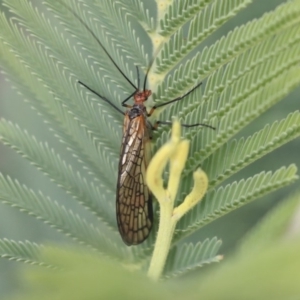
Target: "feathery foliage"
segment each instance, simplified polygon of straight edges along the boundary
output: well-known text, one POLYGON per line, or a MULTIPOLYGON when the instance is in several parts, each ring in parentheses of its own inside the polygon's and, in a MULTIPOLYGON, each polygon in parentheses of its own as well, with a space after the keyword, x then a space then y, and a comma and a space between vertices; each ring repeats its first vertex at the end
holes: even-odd
POLYGON ((177 238, 181 238, 205 225, 210 222, 241 206, 283 186, 299 178, 296 174, 297 169, 295 165, 292 165, 287 168, 283 167, 273 173, 271 172, 262 172, 246 180, 242 179, 241 181, 226 185, 213 190, 207 194, 205 199, 201 202, 191 211, 180 220, 178 225, 177 238))
POLYGON ((2 258, 6 258, 10 260, 20 261, 26 263, 36 265, 49 266, 44 264, 44 263, 40 261, 40 254, 42 247, 42 246, 35 244, 37 243, 32 243, 28 241, 22 242, 16 242, 12 240, 4 239, 0 239, 0 255, 2 258))
POLYGON ((167 278, 177 276, 194 269, 201 267, 205 264, 209 264, 215 262, 219 262, 223 257, 217 254, 221 245, 221 241, 216 238, 210 239, 212 240, 207 239, 194 245, 195 244, 184 244, 180 246, 174 247, 170 253, 167 260, 164 272, 164 276, 167 278))
MULTIPOLYGON (((88 219, 62 205, 63 199, 54 200, 21 184, 16 180, 0 174, 0 201, 41 220, 78 242, 106 256, 132 264, 139 268, 147 268, 155 238, 155 227, 149 239, 139 246, 129 248, 123 245, 116 229, 114 203, 121 133, 122 116, 112 107, 78 84, 80 80, 119 107, 122 100, 133 92, 136 81, 135 65, 146 71, 154 55, 154 61, 149 73, 149 85, 154 94, 147 106, 164 103, 182 95, 204 79, 204 84, 184 99, 163 110, 157 110, 152 119, 170 120, 175 115, 188 124, 205 123, 218 127, 216 131, 196 127, 184 132, 191 141, 190 155, 184 172, 178 202, 191 190, 192 173, 200 164, 210 179, 209 191, 203 200, 178 223, 172 250, 165 269, 165 277, 172 277, 221 259, 217 252, 221 244, 217 237, 194 244, 176 244, 181 240, 216 219, 264 195, 297 180, 297 166, 283 167, 272 173, 260 170, 256 175, 222 186, 223 181, 263 156, 299 136, 300 130, 299 112, 290 113, 286 119, 269 124, 251 136, 233 140, 236 135, 264 112, 276 104, 300 84, 300 29, 300 0, 288 1, 261 17, 238 27, 210 45, 202 46, 206 39, 227 21, 249 5, 251 0, 180 0, 169 3, 148 3, 136 0, 100 1, 46 0, 37 7, 31 0, 3 0, 3 11, 0 16, 0 62, 7 79, 22 96, 42 117, 54 138, 64 146, 68 154, 67 158, 48 142, 37 138, 17 124, 1 119, 0 124, 0 136, 3 143, 15 150, 88 211, 88 219), (71 7, 99 39, 129 80, 117 70, 101 47, 79 20, 62 5, 61 1, 71 7)), ((1 240, 0 256, 42 265, 37 255, 39 247, 35 244, 1 240)), ((168 139, 169 127, 161 126, 155 133, 155 151, 168 139)))

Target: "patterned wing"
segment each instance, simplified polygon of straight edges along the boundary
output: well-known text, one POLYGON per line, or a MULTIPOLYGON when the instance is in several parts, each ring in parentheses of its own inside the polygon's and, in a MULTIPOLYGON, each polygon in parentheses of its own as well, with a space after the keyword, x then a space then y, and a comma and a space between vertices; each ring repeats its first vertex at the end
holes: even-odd
POLYGON ((146 124, 145 116, 141 115, 130 120, 127 114, 125 116, 123 138, 122 144, 117 187, 117 193, 116 206, 117 220, 119 231, 124 242, 128 245, 135 245, 143 242, 148 236, 151 230, 153 222, 152 200, 150 192, 145 182, 145 173, 148 162, 149 133, 146 124))

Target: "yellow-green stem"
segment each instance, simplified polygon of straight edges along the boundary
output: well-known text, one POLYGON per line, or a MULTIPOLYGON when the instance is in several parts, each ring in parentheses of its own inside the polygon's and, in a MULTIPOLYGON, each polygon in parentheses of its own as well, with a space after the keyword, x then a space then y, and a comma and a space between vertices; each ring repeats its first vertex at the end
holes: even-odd
POLYGON ((170 248, 172 239, 177 222, 182 216, 202 199, 207 189, 208 181, 206 174, 202 170, 198 169, 194 174, 194 186, 190 194, 187 195, 182 204, 174 208, 174 204, 177 192, 179 187, 181 174, 188 156, 189 146, 189 141, 185 140, 181 140, 181 129, 179 121, 174 121, 172 128, 172 133, 170 141, 161 147, 153 157, 148 167, 146 174, 146 181, 149 188, 157 199, 160 206, 160 215, 159 228, 153 253, 148 272, 148 276, 154 280, 158 280, 163 272, 164 268, 170 248), (164 188, 162 174, 169 160, 170 165, 169 169, 170 173, 167 188, 164 188))
POLYGON ((149 278, 155 280, 159 279, 163 271, 165 264, 169 251, 173 234, 175 229, 176 223, 172 217, 173 209, 173 203, 167 199, 162 203, 160 203, 160 221, 159 228, 154 249, 152 257, 149 268, 148 273, 149 278))

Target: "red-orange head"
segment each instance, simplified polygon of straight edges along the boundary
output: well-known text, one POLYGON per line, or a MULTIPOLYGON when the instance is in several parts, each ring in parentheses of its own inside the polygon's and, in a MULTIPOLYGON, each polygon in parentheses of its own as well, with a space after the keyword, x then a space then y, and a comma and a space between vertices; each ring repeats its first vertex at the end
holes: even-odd
POLYGON ((151 94, 152 94, 151 90, 148 90, 146 89, 142 91, 138 91, 134 94, 133 99, 134 97, 134 104, 141 104, 146 101, 151 94))

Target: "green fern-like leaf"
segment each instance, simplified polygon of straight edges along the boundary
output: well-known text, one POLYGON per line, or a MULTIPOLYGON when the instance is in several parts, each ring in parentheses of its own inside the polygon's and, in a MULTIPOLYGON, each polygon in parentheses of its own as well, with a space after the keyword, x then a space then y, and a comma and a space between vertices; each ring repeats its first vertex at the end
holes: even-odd
MULTIPOLYGON (((267 85, 257 90, 249 96, 245 98, 244 102, 240 103, 231 110, 226 113, 219 123, 219 129, 216 133, 214 132, 205 133, 201 135, 201 130, 198 130, 195 135, 196 143, 192 145, 191 149, 193 154, 188 160, 186 174, 190 173, 195 167, 201 163, 223 144, 244 127, 256 118, 262 113, 275 104, 300 83, 300 73, 298 67, 294 67, 279 75, 277 79, 271 82, 267 85)), ((239 98, 238 94, 234 95, 230 92, 226 95, 230 94, 232 100, 239 98)))
POLYGON ((35 137, 30 136, 27 132, 14 125, 10 122, 6 122, 5 120, 1 120, 0 125, 1 138, 3 143, 11 147, 30 161, 40 170, 46 174, 62 188, 69 193, 84 206, 109 225, 113 229, 115 213, 114 214, 112 205, 106 205, 101 208, 102 201, 98 200, 102 198, 104 199, 110 195, 99 191, 99 188, 92 183, 87 181, 87 179, 82 177, 79 172, 75 173, 72 167, 62 160, 60 156, 53 149, 49 149, 49 145, 37 141, 35 137))
POLYGON ((285 119, 279 122, 274 122, 271 126, 267 125, 261 131, 257 132, 252 136, 246 139, 242 138, 238 141, 234 140, 225 144, 203 163, 203 169, 205 169, 210 179, 210 186, 214 187, 227 178, 252 162, 258 159, 267 153, 279 147, 283 144, 299 136, 300 134, 300 115, 298 111, 291 114, 285 119), (226 160, 222 159, 226 156, 226 160))
MULTIPOLYGON (((203 49, 203 51, 198 53, 183 66, 179 66, 174 72, 173 76, 164 81, 157 89, 157 99, 163 99, 174 98, 184 91, 188 89, 194 84, 195 80, 200 81, 204 79, 214 71, 252 47, 264 41, 271 36, 297 24, 300 20, 299 14, 300 6, 298 1, 292 1, 281 5, 274 11, 270 13, 266 13, 262 18, 250 22, 243 26, 237 28, 211 46, 203 49)), ((159 61, 158 66, 163 70, 164 65, 168 66, 166 63, 170 61, 167 59, 165 64, 159 61)), ((173 67, 177 62, 175 60, 173 67)))
POLYGON ((0 255, 2 258, 6 258, 10 260, 18 261, 33 265, 37 265, 49 267, 55 267, 43 262, 40 257, 40 253, 42 250, 42 246, 35 243, 32 243, 28 241, 22 242, 17 242, 12 240, 4 239, 0 239, 0 255))
POLYGON ((204 7, 208 5, 213 0, 187 0, 189 1, 174 2, 169 5, 166 12, 163 17, 160 21, 160 29, 161 27, 160 35, 169 37, 188 21, 190 20, 202 11, 204 7))
POLYGON ((141 23, 145 30, 151 34, 155 31, 155 22, 154 18, 150 16, 149 10, 145 8, 144 3, 137 0, 131 0, 129 1, 125 0, 121 0, 122 5, 122 9, 132 16, 141 23))
POLYGON ((190 212, 179 221, 176 241, 177 240, 188 235, 201 227, 239 207, 279 188, 298 179, 296 173, 297 169, 294 164, 287 168, 283 167, 279 169, 274 173, 270 172, 263 172, 245 180, 241 180, 240 182, 236 182, 212 191, 206 195, 205 199, 201 202, 190 212))
MULTIPOLYGON (((200 164, 210 177, 209 191, 204 200, 179 222, 170 256, 165 269, 165 277, 173 277, 211 262, 219 261, 218 250, 221 244, 216 238, 192 245, 176 243, 207 224, 239 207, 292 182, 297 178, 295 165, 284 167, 273 173, 261 172, 254 176, 221 186, 222 182, 251 163, 298 136, 300 123, 299 112, 294 112, 281 121, 276 121, 249 137, 236 140, 231 139, 268 109, 274 105, 300 84, 299 55, 300 33, 300 0, 288 1, 260 18, 238 27, 210 45, 203 48, 200 44, 228 20, 247 7, 249 0, 179 0, 159 5, 154 1, 148 3, 135 0, 102 1, 46 0, 37 7, 29 0, 3 0, 3 5, 9 12, 0 14, 0 62, 7 79, 24 99, 42 116, 55 140, 62 143, 68 153, 67 160, 52 143, 35 137, 19 125, 2 119, 0 123, 0 137, 2 142, 13 149, 46 175, 77 202, 87 209, 88 219, 61 204, 64 199, 53 200, 41 192, 37 192, 4 175, 0 175, 0 197, 1 201, 41 220, 78 242, 111 258, 129 262, 145 269, 149 263, 156 234, 157 223, 151 235, 142 245, 130 248, 123 245, 116 229, 114 202, 122 127, 122 116, 112 107, 78 84, 80 80, 119 107, 122 100, 134 92, 137 82, 135 65, 146 71, 154 55, 154 60, 148 76, 154 99, 149 99, 147 106, 164 103, 182 95, 204 79, 203 85, 184 99, 153 115, 151 121, 159 117, 163 120, 170 120, 174 116, 181 118, 185 124, 206 123, 217 127, 216 131, 195 127, 184 133, 191 141, 190 155, 183 176, 178 201, 191 191, 191 174, 200 164), (65 5, 70 6, 101 42, 127 78, 118 71, 95 39, 65 5)), ((0 255, 17 260, 40 264, 37 256, 39 245, 0 240, 0 255)), ((154 151, 168 139, 169 127, 161 126, 155 133, 154 151)))
POLYGON ((80 243, 106 254, 109 254, 113 257, 121 257, 125 258, 127 250, 125 247, 119 244, 115 234, 105 234, 105 229, 98 224, 97 228, 93 225, 88 223, 82 218, 49 198, 44 196, 41 192, 36 193, 20 183, 2 175, 0 175, 0 187, 1 185, 0 199, 2 202, 18 209, 43 221, 68 236, 72 238, 80 243))
MULTIPOLYGON (((194 17, 191 21, 187 38, 183 43, 178 41, 183 40, 183 31, 181 28, 175 33, 173 38, 168 43, 164 44, 161 54, 161 59, 164 63, 157 66, 157 72, 162 73, 167 73, 174 66, 185 56, 190 52, 210 34, 227 21, 231 17, 232 17, 249 3, 252 2, 249 0, 237 0, 231 1, 213 2, 211 6, 209 6, 194 17)), ((180 16, 176 17, 180 19, 180 16)))
POLYGON ((165 277, 172 277, 177 276, 194 269, 201 267, 206 264, 209 264, 214 262, 218 262, 223 258, 217 254, 221 245, 221 241, 216 238, 210 240, 206 239, 203 243, 198 242, 196 245, 190 244, 184 244, 180 246, 174 248, 170 253, 165 268, 165 277))

